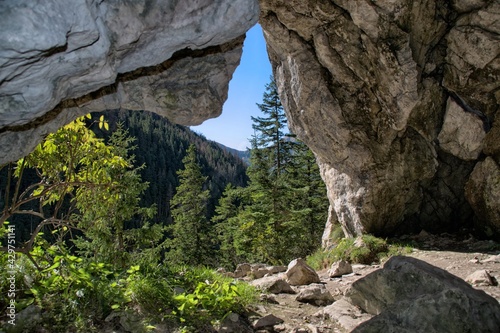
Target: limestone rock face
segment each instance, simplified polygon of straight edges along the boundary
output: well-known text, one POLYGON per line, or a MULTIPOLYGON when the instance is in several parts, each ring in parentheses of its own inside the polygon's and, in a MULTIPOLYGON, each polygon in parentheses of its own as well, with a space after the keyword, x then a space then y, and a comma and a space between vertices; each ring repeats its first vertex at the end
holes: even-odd
POLYGON ((483 127, 483 122, 473 114, 464 112, 460 106, 449 97, 448 101, 443 125, 438 137, 441 149, 451 154, 464 160, 477 160, 483 148, 483 142, 486 134, 483 127))
POLYGON ((482 291, 476 290, 463 280, 439 268, 435 267, 417 259, 406 257, 391 257, 382 270, 376 271, 353 283, 346 296, 350 303, 375 316, 357 327, 352 332, 358 333, 367 332, 497 332, 500 325, 500 305, 495 299, 482 291))
POLYGON ((330 225, 338 221, 346 234, 352 236, 364 233, 384 235, 399 231, 417 231, 421 228, 432 231, 444 230, 465 225, 472 220, 473 212, 463 192, 468 176, 485 152, 498 155, 500 142, 489 134, 500 104, 500 3, 496 1, 427 1, 397 0, 393 1, 345 0, 320 1, 286 0, 261 0, 261 19, 280 96, 289 120, 289 127, 315 152, 327 187, 332 210, 336 214, 330 214, 330 225))
POLYGON ((487 157, 485 160, 477 164, 470 176, 469 180, 466 185, 466 195, 469 201, 476 213, 477 224, 487 236, 491 237, 500 232, 500 168, 497 162, 492 157, 487 157))
POLYGON ((0 147, 0 164, 17 159, 30 152, 43 136, 81 115, 89 112, 120 108, 154 111, 180 124, 193 125, 220 114, 222 105, 227 97, 228 83, 240 59, 244 33, 258 21, 258 1, 237 0, 197 1, 193 0, 181 1, 168 0, 108 1, 74 0, 64 2, 48 0, 41 5, 29 0, 8 0, 0 2, 0 147))

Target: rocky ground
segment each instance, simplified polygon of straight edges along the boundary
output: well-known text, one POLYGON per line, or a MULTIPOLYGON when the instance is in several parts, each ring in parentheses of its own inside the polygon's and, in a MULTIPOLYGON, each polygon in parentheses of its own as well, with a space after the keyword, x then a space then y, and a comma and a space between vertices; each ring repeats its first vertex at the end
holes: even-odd
MULTIPOLYGON (((334 278, 330 278, 327 270, 317 272, 321 280, 320 284, 324 285, 335 301, 335 306, 317 305, 296 301, 297 294, 281 293, 274 294, 270 293, 263 297, 269 300, 255 307, 253 316, 249 320, 255 324, 259 318, 266 321, 271 325, 254 328, 258 332, 315 333, 348 332, 361 323, 371 317, 359 309, 348 304, 344 304, 343 297, 352 283, 383 267, 384 261, 380 264, 366 265, 352 265, 353 273, 334 278)), ((445 234, 438 236, 429 235, 424 232, 415 237, 403 239, 402 241, 410 241, 416 245, 408 256, 422 260, 434 266, 441 268, 454 275, 468 281, 477 289, 482 290, 500 302, 500 288, 496 280, 500 280, 500 245, 491 241, 479 241, 471 237, 461 237, 445 234), (491 275, 491 284, 470 280, 473 273, 485 270, 491 275)), ((294 290, 299 293, 308 286, 293 286, 294 290)), ((257 279, 252 282, 258 284, 261 279, 257 279)))

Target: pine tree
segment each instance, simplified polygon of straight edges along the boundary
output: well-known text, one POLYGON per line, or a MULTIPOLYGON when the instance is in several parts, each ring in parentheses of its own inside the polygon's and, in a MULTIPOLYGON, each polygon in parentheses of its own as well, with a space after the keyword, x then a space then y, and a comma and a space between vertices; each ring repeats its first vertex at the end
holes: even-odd
POLYGON ((212 233, 209 221, 206 214, 207 204, 209 197, 209 190, 205 189, 207 178, 203 176, 200 165, 198 163, 196 153, 196 149, 194 145, 190 145, 187 151, 187 154, 183 160, 184 165, 184 169, 178 171, 180 184, 176 189, 176 193, 171 201, 172 209, 172 215, 174 223, 171 228, 173 238, 170 243, 170 251, 166 257, 173 263, 195 265, 208 264, 212 259, 212 233))
POLYGON ((265 150, 265 153, 261 157, 266 159, 269 165, 273 167, 269 170, 270 175, 276 178, 283 172, 283 166, 287 163, 289 155, 289 146, 286 139, 290 135, 285 133, 287 126, 286 116, 278 94, 277 87, 273 77, 271 76, 270 83, 265 86, 266 90, 264 94, 262 104, 256 103, 264 116, 260 117, 250 117, 254 123, 252 126, 255 132, 252 144, 257 148, 265 150))
POLYGON ((218 235, 219 247, 218 257, 219 265, 228 269, 233 270, 240 263, 246 260, 245 253, 240 253, 235 245, 235 241, 242 238, 241 231, 238 217, 243 208, 249 203, 249 196, 250 192, 244 188, 240 187, 235 187, 231 184, 228 184, 225 189, 216 209, 216 214, 212 219, 218 235))

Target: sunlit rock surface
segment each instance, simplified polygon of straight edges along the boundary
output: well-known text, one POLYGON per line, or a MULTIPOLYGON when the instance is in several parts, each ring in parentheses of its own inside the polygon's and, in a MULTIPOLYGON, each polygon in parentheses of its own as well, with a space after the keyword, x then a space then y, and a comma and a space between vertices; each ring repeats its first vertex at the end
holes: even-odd
POLYGON ((0 147, 0 164, 17 159, 31 151, 43 136, 86 112, 120 108, 154 111, 180 124, 193 125, 219 115, 227 95, 228 83, 240 60, 244 33, 257 22, 259 13, 257 1, 237 0, 200 1, 196 0, 177 1, 173 0, 102 1, 78 0, 62 1, 48 0, 41 3, 28 0, 8 0, 0 2, 0 147))
MULTIPOLYGON (((261 20, 281 98, 287 112, 291 128, 317 154, 334 214, 330 214, 329 224, 339 222, 348 236, 363 233, 387 235, 397 232, 418 231, 422 228, 432 231, 455 230, 472 222, 476 205, 468 205, 475 200, 464 196, 464 186, 475 165, 483 160, 485 141, 491 145, 490 151, 498 151, 500 141, 488 139, 498 111, 500 96, 500 3, 496 1, 423 1, 400 0, 393 1, 345 0, 322 1, 284 0, 261 0, 261 20)), ((489 168, 499 170, 497 158, 489 168)))

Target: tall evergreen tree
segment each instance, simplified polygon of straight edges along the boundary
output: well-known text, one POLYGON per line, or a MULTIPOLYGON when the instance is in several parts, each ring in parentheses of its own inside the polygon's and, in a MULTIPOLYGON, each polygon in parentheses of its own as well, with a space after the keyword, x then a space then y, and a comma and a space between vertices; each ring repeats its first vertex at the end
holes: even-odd
POLYGON ((194 145, 190 145, 187 151, 187 154, 183 160, 184 165, 184 169, 178 171, 179 179, 180 183, 174 196, 171 201, 174 224, 170 227, 173 237, 170 243, 170 251, 166 257, 173 263, 195 265, 208 264, 212 259, 212 233, 210 223, 207 217, 207 204, 209 197, 209 190, 205 189, 207 180, 203 175, 197 160, 196 149, 194 145))
POLYGON ((292 256, 302 256, 306 253, 311 253, 319 247, 321 238, 327 218, 329 203, 326 196, 326 187, 321 177, 318 165, 315 157, 311 150, 302 142, 297 140, 294 144, 293 151, 293 158, 287 166, 289 176, 287 183, 291 213, 287 223, 288 237, 290 246, 289 251, 292 256))
POLYGON ((238 210, 234 208, 235 189, 227 189, 224 198, 220 203, 215 221, 219 223, 218 227, 231 235, 225 234, 221 243, 227 253, 233 253, 233 257, 245 258, 252 261, 262 261, 276 263, 284 263, 293 258, 309 254, 320 245, 321 233, 326 217, 327 209, 326 188, 320 177, 319 171, 313 154, 303 143, 295 139, 293 135, 287 132, 287 124, 285 114, 275 84, 271 77, 271 82, 267 85, 262 104, 258 104, 264 116, 252 117, 255 134, 252 139, 251 162, 247 172, 250 180, 249 186, 245 188, 247 201, 238 210), (233 251, 227 250, 232 247, 228 245, 232 241, 233 251))
POLYGON ((290 148, 290 136, 287 132, 287 125, 286 116, 280 100, 273 77, 266 87, 262 104, 257 104, 264 116, 258 117, 252 117, 253 127, 255 133, 252 139, 251 164, 247 172, 250 180, 249 189, 252 194, 252 204, 247 207, 244 213, 247 223, 243 224, 247 233, 251 235, 251 241, 242 242, 241 245, 251 245, 250 252, 261 255, 255 259, 267 261, 282 262, 285 258, 286 239, 284 237, 284 224, 288 218, 289 210, 288 206, 286 180, 287 176, 285 167, 290 160, 291 153, 290 148))
POLYGON ((218 260, 218 265, 226 268, 232 270, 240 263, 246 260, 245 253, 238 252, 237 247, 234 245, 237 240, 242 238, 238 216, 243 208, 250 202, 249 197, 250 191, 240 187, 235 187, 231 184, 228 184, 216 208, 216 215, 211 219, 214 225, 218 236, 219 245, 218 260))
POLYGON ((258 156, 268 161, 270 168, 268 171, 273 178, 279 177, 283 170, 283 168, 289 159, 289 146, 286 139, 290 136, 287 132, 287 122, 285 113, 279 97, 276 84, 273 77, 271 75, 270 83, 265 86, 266 90, 263 96, 263 102, 257 105, 264 116, 258 117, 250 117, 254 123, 252 126, 255 132, 252 144, 257 148, 265 150, 265 153, 258 156))

